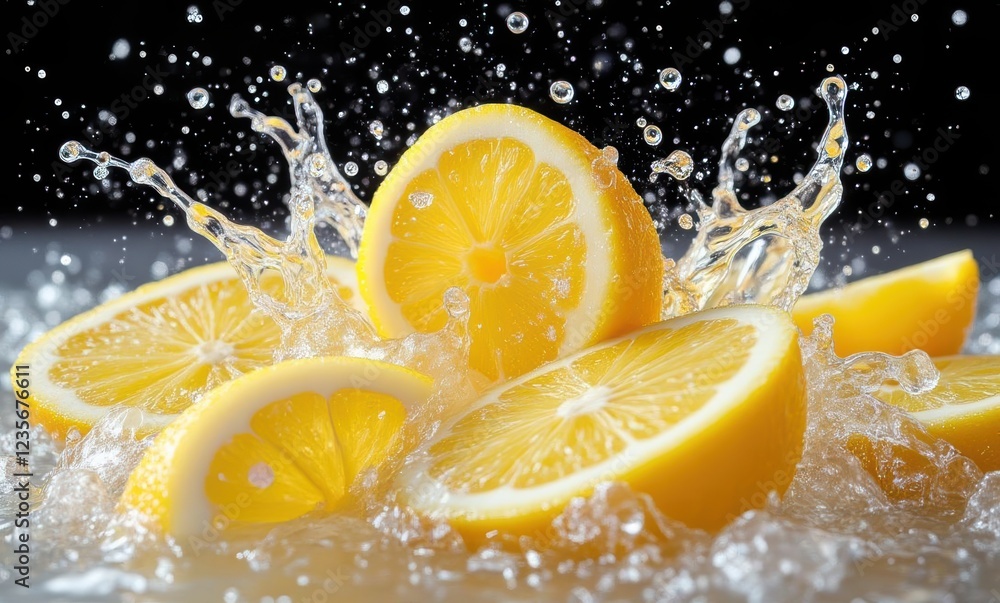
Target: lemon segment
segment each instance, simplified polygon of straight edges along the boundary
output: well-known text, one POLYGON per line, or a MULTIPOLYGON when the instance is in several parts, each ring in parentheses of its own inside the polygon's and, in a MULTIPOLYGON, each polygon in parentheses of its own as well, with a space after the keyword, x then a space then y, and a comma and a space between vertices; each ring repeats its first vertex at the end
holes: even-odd
POLYGON ((974 319, 980 282, 978 266, 970 250, 964 250, 887 273, 862 279, 838 289, 833 289, 807 295, 799 299, 793 310, 795 322, 807 334, 812 332, 812 319, 824 313, 834 316, 834 349, 842 358, 858 352, 877 351, 899 356, 913 349, 922 349, 933 357, 956 354, 961 351, 974 319))
POLYGON ((470 298, 470 365, 492 381, 521 374, 548 360, 657 320, 662 302, 662 259, 658 238, 648 211, 610 157, 571 130, 528 109, 510 105, 485 105, 457 112, 431 127, 403 156, 374 195, 359 253, 358 276, 361 291, 382 336, 395 337, 440 329, 448 318, 441 301, 448 287, 461 288, 470 298))
POLYGON ((496 528, 523 535, 538 534, 572 497, 589 494, 598 483, 619 480, 653 496, 662 511, 695 527, 716 530, 741 512, 762 505, 770 488, 782 493, 790 481, 801 453, 805 422, 805 387, 796 330, 787 314, 764 307, 731 306, 662 322, 566 356, 492 389, 442 428, 417 454, 400 479, 400 489, 417 510, 452 521, 473 543, 496 528))
POLYGON ((119 505, 122 510, 137 510, 158 530, 179 536, 202 533, 207 527, 222 530, 241 525, 287 521, 310 512, 330 512, 336 508, 358 476, 400 453, 405 418, 431 395, 432 380, 411 370, 378 361, 353 358, 329 357, 287 361, 257 370, 214 389, 161 432, 130 477, 119 505))

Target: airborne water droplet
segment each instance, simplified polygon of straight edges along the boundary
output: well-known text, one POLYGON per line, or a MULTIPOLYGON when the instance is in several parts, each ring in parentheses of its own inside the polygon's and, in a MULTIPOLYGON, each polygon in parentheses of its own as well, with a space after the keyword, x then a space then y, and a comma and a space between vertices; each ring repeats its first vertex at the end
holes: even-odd
POLYGON ((921 218, 918 223, 921 229, 925 229, 929 227, 929 220, 926 218, 921 218))
POLYGON ((858 156, 855 164, 859 172, 868 172, 871 168, 873 164, 872 158, 869 154, 865 153, 858 156))
POLYGON ((513 12, 507 17, 506 22, 507 26, 510 31, 516 34, 521 34, 527 30, 529 23, 528 17, 523 12, 513 12))
POLYGON ((273 81, 280 82, 284 80, 287 74, 286 69, 280 65, 276 65, 270 68, 269 75, 273 81))
POLYGON ((778 97, 776 104, 777 108, 783 111, 790 111, 794 106, 794 100, 791 96, 786 94, 783 94, 778 97))
POLYGON ((694 225, 693 218, 689 214, 685 213, 678 216, 678 224, 682 229, 686 230, 690 230, 694 225))
POLYGON ((959 100, 967 100, 970 96, 970 91, 968 87, 964 86, 959 86, 955 92, 955 97, 959 100))
POLYGON ((958 26, 962 26, 966 24, 968 17, 967 13, 963 10, 960 9, 953 12, 951 16, 952 23, 958 26))
POLYGON ((694 165, 691 156, 685 152, 680 150, 674 150, 666 158, 654 161, 651 167, 654 174, 663 173, 667 173, 676 180, 686 180, 693 172, 694 165))
POLYGON ((905 164, 903 169, 904 175, 907 179, 912 181, 918 179, 921 174, 921 170, 919 166, 915 163, 910 163, 905 164))
POLYGON ((462 37, 459 41, 459 47, 462 52, 469 53, 472 49, 473 45, 471 39, 467 37, 462 37))
POLYGON ((662 132, 656 125, 650 125, 645 127, 643 134, 644 139, 646 143, 652 146, 657 146, 662 140, 662 132))
POLYGON ((344 173, 349 176, 353 176, 357 175, 359 169, 357 164, 352 161, 348 161, 344 166, 344 173))
POLYGON ((387 174, 388 170, 388 165, 386 161, 382 160, 378 160, 374 165, 374 169, 377 175, 383 176, 387 174))
POLYGON ((319 79, 314 78, 307 80, 307 87, 311 93, 318 93, 322 88, 322 84, 319 79))
POLYGON ((204 88, 196 87, 187 92, 186 97, 191 107, 195 109, 201 109, 207 106, 209 102, 209 93, 204 88))
POLYGON ((662 70, 659 75, 659 82, 666 90, 673 91, 679 88, 682 82, 682 77, 679 71, 675 68, 670 67, 662 70))
POLYGON ((384 127, 383 123, 379 120, 373 120, 369 125, 369 131, 377 140, 381 140, 384 132, 384 127))
POLYGON ((570 83, 564 80, 559 80, 554 82, 550 86, 550 97, 556 102, 560 104, 565 104, 571 102, 574 96, 574 88, 570 83))

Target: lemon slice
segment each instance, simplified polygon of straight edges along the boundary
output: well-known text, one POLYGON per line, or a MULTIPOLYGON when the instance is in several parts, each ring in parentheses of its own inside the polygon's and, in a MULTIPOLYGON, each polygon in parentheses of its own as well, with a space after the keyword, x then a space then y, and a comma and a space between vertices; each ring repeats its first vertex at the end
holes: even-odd
POLYGON ((983 471, 1000 470, 1000 356, 954 356, 933 359, 941 374, 936 388, 922 394, 908 394, 897 386, 886 385, 875 394, 879 399, 908 411, 924 425, 930 433, 951 443, 959 452, 976 462, 983 471))
POLYGON ((588 494, 600 482, 624 481, 637 491, 649 493, 665 513, 696 528, 716 529, 741 512, 764 504, 770 490, 785 491, 800 457, 805 425, 805 386, 796 329, 786 313, 759 306, 731 306, 664 321, 560 359, 492 389, 441 428, 415 455, 401 476, 400 488, 412 506, 426 514, 449 520, 473 543, 492 530, 538 535, 572 497, 588 494))
POLYGON ((356 358, 330 357, 287 361, 252 372, 215 388, 161 432, 129 478, 119 505, 123 511, 137 510, 162 532, 180 536, 202 533, 208 526, 221 531, 248 524, 266 524, 290 520, 310 512, 334 510, 358 475, 377 467, 400 449, 402 428, 410 410, 425 401, 431 392, 432 380, 411 370, 382 362, 356 358))
MULTIPOLYGON (((201 393, 234 377, 272 363, 272 355, 280 340, 280 331, 271 319, 255 311, 234 269, 225 261, 191 269, 144 286, 66 321, 23 349, 14 365, 31 367, 32 418, 60 440, 72 426, 85 433, 115 405, 133 406, 145 411, 140 435, 154 433, 172 420, 201 393)), ((331 256, 328 261, 328 275, 337 285, 338 294, 356 308, 364 307, 357 290, 353 261, 331 256)))
POLYGON ((511 105, 490 104, 459 111, 434 125, 406 151, 373 197, 360 246, 358 265, 360 289, 381 335, 395 337, 440 329, 448 318, 441 302, 448 287, 460 287, 470 298, 470 365, 491 380, 518 375, 558 356, 658 320, 662 301, 663 262, 658 237, 648 212, 617 165, 617 151, 598 149, 577 133, 529 109, 511 105))
POLYGON ((979 285, 979 269, 970 250, 964 250, 898 270, 860 280, 843 287, 803 296, 792 310, 796 322, 807 335, 812 331, 812 319, 824 313, 831 314, 835 318, 834 335, 834 350, 842 357, 865 351, 880 351, 897 356, 914 349, 922 349, 933 357, 957 354, 962 348, 974 319, 979 285))

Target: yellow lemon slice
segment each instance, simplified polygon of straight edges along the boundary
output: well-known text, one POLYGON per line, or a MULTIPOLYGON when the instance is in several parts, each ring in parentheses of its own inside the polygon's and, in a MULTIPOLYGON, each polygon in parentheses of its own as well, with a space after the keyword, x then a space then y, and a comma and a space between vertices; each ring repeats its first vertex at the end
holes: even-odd
POLYGON ((246 524, 265 524, 286 521, 311 512, 334 509, 360 473, 375 468, 400 449, 403 426, 410 410, 425 401, 431 392, 432 380, 415 372, 383 362, 355 358, 329 357, 287 361, 259 369, 212 390, 161 432, 129 478, 120 503, 121 510, 137 510, 162 532, 180 536, 201 534, 208 529, 223 530, 246 524))
POLYGON ((897 386, 887 385, 875 394, 879 399, 908 411, 923 424, 931 434, 947 441, 972 460, 984 471, 1000 471, 1000 356, 976 355, 936 358, 934 362, 940 372, 939 382, 932 391, 916 395, 908 394, 897 386))
MULTIPOLYGON (((191 269, 144 286, 62 323, 22 350, 14 366, 30 366, 32 419, 45 427, 54 437, 61 440, 72 426, 85 433, 115 405, 128 405, 145 411, 140 435, 154 433, 171 421, 202 393, 234 377, 272 363, 272 355, 280 340, 279 328, 265 315, 253 312, 253 306, 234 269, 225 261, 191 269)), ((359 310, 364 307, 358 291, 353 261, 332 256, 328 260, 328 275, 336 284, 339 295, 359 310)))
POLYGON ((668 320, 566 356, 490 390, 442 428, 416 454, 401 476, 400 490, 412 506, 430 516, 448 519, 474 542, 493 529, 523 535, 539 534, 572 497, 589 494, 599 482, 624 481, 637 491, 649 493, 665 513, 697 528, 716 529, 743 511, 763 505, 770 490, 785 491, 801 454, 805 425, 805 386, 798 344, 798 331, 786 313, 759 306, 731 306, 668 320))
POLYGON ((804 296, 799 299, 793 310, 795 321, 806 334, 812 331, 812 319, 826 312, 834 317, 834 348, 841 357, 867 351, 879 351, 894 355, 900 355, 913 349, 922 349, 933 357, 960 353, 974 318, 979 284, 979 270, 970 250, 965 250, 880 275, 865 278, 838 289, 832 289, 804 296))
POLYGON ((404 155, 375 193, 360 246, 358 265, 360 289, 381 335, 395 337, 440 329, 447 317, 441 300, 448 287, 459 287, 470 297, 471 366, 492 380, 519 375, 561 355, 658 320, 662 301, 663 262, 658 237, 646 207, 616 166, 617 151, 597 149, 577 132, 528 109, 512 105, 490 104, 459 111, 431 127, 404 155))

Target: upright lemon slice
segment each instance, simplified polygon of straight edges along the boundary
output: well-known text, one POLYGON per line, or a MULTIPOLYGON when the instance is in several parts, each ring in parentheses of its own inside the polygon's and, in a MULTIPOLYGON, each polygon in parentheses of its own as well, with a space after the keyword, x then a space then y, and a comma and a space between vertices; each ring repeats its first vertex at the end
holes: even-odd
POLYGON ((834 348, 841 357, 867 351, 879 351, 898 356, 913 349, 922 349, 933 357, 960 353, 974 319, 979 285, 978 266, 970 250, 965 250, 883 274, 863 279, 839 288, 803 296, 792 310, 796 322, 805 333, 812 332, 812 319, 826 312, 834 317, 834 348))
POLYGON ((949 442, 964 455, 975 461, 982 471, 1000 470, 1000 356, 955 356, 938 358, 933 361, 941 373, 938 383, 934 389, 923 394, 908 394, 897 386, 887 385, 875 394, 879 399, 906 410, 923 423, 930 433, 949 442))
POLYGON ((374 195, 360 247, 358 265, 361 292, 382 335, 394 337, 440 329, 447 317, 441 301, 448 287, 460 287, 470 297, 471 366, 491 379, 518 375, 560 355, 658 320, 662 300, 662 258, 657 234, 645 206, 616 166, 615 149, 598 150, 579 134, 535 112, 518 106, 489 104, 460 111, 432 126, 403 156, 374 195))
POLYGON ((122 510, 139 510, 158 530, 179 536, 199 534, 209 527, 220 531, 238 525, 284 522, 312 511, 333 509, 360 473, 378 466, 399 449, 402 428, 409 411, 427 399, 431 392, 431 380, 408 369, 381 362, 355 358, 331 357, 287 361, 257 370, 214 389, 161 432, 129 478, 120 503, 122 510))
POLYGON ((589 493, 599 482, 620 480, 651 495, 665 513, 698 528, 715 529, 743 511, 763 505, 770 490, 785 491, 801 454, 805 423, 805 386, 798 345, 798 332, 786 313, 759 306, 731 306, 668 320, 554 361, 488 392, 440 429, 416 454, 401 476, 401 490, 415 508, 431 516, 449 519, 473 542, 496 528, 515 534, 537 535, 572 497, 589 493))
MULTIPOLYGON (((238 375, 272 363, 272 355, 281 338, 278 327, 266 316, 253 312, 253 306, 234 269, 226 261, 192 269, 146 285, 61 324, 22 350, 14 366, 30 366, 32 418, 61 440, 72 426, 85 433, 114 405, 129 405, 145 411, 141 434, 157 432, 203 392, 238 375)), ((341 297, 358 308, 364 305, 357 292, 353 261, 331 256, 328 261, 328 275, 336 284, 341 297)))

